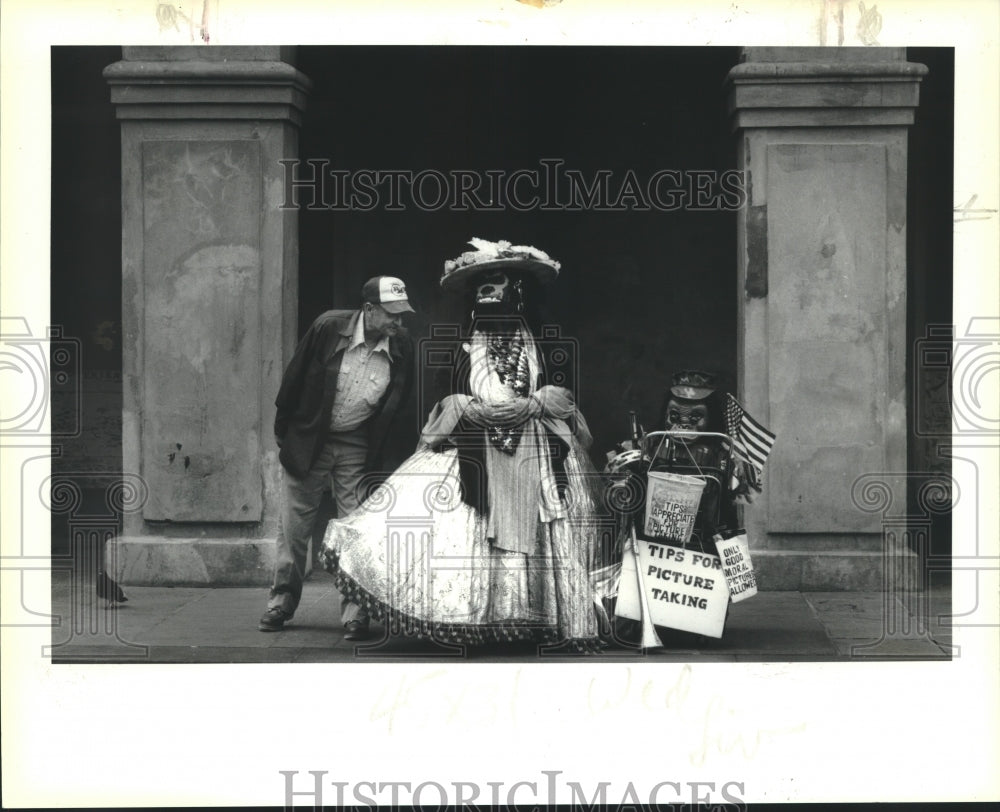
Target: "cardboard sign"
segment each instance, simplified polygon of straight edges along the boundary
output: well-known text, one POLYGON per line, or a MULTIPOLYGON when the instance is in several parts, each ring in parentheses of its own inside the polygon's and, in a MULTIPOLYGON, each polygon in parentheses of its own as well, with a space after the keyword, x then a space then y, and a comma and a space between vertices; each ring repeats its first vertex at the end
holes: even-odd
POLYGON ((757 594, 757 585, 752 562, 750 558, 748 541, 745 533, 741 533, 729 539, 723 539, 718 534, 714 538, 717 549, 720 555, 724 572, 733 602, 738 602, 757 594))
POLYGON ((624 555, 616 611, 617 615, 635 620, 643 620, 638 585, 641 579, 652 620, 655 625, 691 632, 717 638, 722 637, 729 598, 729 593, 720 558, 713 555, 647 540, 638 540, 638 555, 624 555))

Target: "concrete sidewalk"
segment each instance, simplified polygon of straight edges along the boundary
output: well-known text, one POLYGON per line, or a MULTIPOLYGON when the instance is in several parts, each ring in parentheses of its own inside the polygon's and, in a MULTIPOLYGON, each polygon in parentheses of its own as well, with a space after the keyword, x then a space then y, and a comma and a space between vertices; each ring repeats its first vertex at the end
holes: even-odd
POLYGON ((345 640, 339 618, 340 597, 329 574, 319 570, 307 581, 298 613, 282 632, 260 633, 256 624, 266 605, 266 588, 125 587, 129 601, 112 610, 96 597, 93 582, 64 572, 53 572, 53 612, 58 622, 53 628, 52 662, 238 663, 432 661, 443 657, 481 662, 527 662, 550 659, 620 661, 647 657, 664 661, 728 662, 947 659, 951 653, 950 590, 943 588, 927 593, 921 623, 894 597, 875 592, 766 592, 731 606, 724 635, 718 640, 678 632, 663 641, 665 647, 644 652, 613 642, 598 655, 567 654, 538 648, 532 643, 453 648, 412 638, 387 636, 376 624, 373 639, 360 644, 345 640))

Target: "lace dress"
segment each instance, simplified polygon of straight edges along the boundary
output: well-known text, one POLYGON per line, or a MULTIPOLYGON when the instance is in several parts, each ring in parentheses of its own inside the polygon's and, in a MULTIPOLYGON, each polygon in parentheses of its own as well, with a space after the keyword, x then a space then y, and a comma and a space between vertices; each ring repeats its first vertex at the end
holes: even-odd
POLYGON ((602 484, 585 451, 591 436, 568 391, 560 387, 523 388, 526 381, 538 381, 538 352, 529 332, 518 330, 509 353, 497 352, 490 335, 475 333, 467 346, 470 395, 448 395, 433 408, 417 450, 348 517, 329 522, 322 549, 324 566, 335 575, 340 590, 394 630, 453 642, 474 643, 524 639, 555 643, 564 641, 584 650, 597 647, 601 600, 613 585, 615 566, 602 559, 602 537, 613 535, 613 525, 600 516, 602 484), (475 398, 492 404, 525 392, 540 401, 541 415, 512 430, 496 427, 473 430, 485 464, 486 498, 481 509, 463 501, 458 434, 470 435, 461 415, 475 398), (548 449, 553 439, 564 447, 558 472, 548 449))

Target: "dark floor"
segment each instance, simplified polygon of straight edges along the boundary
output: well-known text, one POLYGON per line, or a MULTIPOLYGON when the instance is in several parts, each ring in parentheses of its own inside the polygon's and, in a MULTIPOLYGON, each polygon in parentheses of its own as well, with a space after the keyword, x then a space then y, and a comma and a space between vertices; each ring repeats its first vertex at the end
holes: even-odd
POLYGON ((307 582, 297 615, 280 633, 258 632, 257 621, 266 606, 266 588, 127 587, 128 601, 111 610, 96 596, 93 581, 66 571, 56 571, 52 579, 54 625, 51 656, 55 662, 341 662, 399 659, 422 662, 443 657, 482 662, 523 662, 594 657, 608 662, 646 657, 666 661, 723 662, 884 660, 889 659, 948 659, 951 651, 951 598, 949 588, 935 588, 924 596, 922 623, 895 597, 887 598, 880 593, 764 592, 732 606, 721 640, 674 631, 663 632, 664 647, 642 651, 610 637, 607 646, 597 655, 566 653, 525 643, 470 647, 449 647, 429 641, 388 635, 377 625, 372 639, 361 644, 345 640, 339 620, 340 597, 329 574, 318 570, 307 582))

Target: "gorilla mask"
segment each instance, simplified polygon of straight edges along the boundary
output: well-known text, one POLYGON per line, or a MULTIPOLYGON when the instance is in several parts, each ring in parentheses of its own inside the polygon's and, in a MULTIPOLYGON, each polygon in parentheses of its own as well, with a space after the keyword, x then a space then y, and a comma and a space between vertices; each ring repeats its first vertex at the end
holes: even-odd
POLYGON ((667 430, 674 431, 681 431, 704 432, 709 430, 709 411, 707 403, 703 401, 685 399, 674 396, 669 399, 665 411, 664 420, 667 430))

